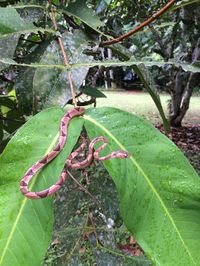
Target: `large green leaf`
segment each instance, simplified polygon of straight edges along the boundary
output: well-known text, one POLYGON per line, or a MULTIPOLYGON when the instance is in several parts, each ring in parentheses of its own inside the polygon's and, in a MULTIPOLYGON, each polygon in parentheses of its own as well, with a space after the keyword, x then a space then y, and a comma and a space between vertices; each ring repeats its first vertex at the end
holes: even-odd
MULTIPOLYGON (((15 81, 14 87, 16 91, 18 102, 19 105, 22 110, 23 108, 24 113, 29 115, 29 114, 38 112, 39 111, 35 109, 35 101, 34 97, 35 97, 33 90, 33 82, 36 70, 38 70, 34 68, 25 67, 18 67, 18 73, 17 77, 15 81)), ((30 54, 26 56, 25 62, 35 62, 40 61, 50 42, 51 41, 47 40, 42 43, 38 45, 35 49, 32 50, 30 54)))
MULTIPOLYGON (((44 111, 34 117, 21 128, 9 143, 0 158, 0 211, 1 215, 0 220, 0 266, 18 265, 22 266, 33 265, 33 266, 40 265, 43 259, 50 241, 52 233, 53 216, 52 209, 52 197, 41 200, 29 200, 22 195, 19 190, 19 182, 25 171, 35 162, 51 150, 57 141, 59 132, 59 122, 65 111, 58 108, 51 108, 44 111)), ((68 139, 64 149, 56 159, 51 162, 44 170, 39 173, 38 178, 34 179, 31 185, 33 190, 38 190, 43 189, 54 183, 58 178, 64 165, 66 157, 68 156, 76 142, 81 130, 83 122, 81 118, 76 118, 70 122, 68 139)))
MULTIPOLYGON (((43 107, 48 107, 54 105, 58 105, 63 106, 72 97, 71 94, 69 83, 67 76, 67 71, 65 68, 61 69, 55 68, 48 69, 42 68, 38 68, 35 73, 33 80, 33 89, 35 98, 34 102, 37 108, 36 109, 43 107)), ((82 31, 76 30, 72 33, 67 32, 62 35, 62 39, 68 58, 71 63, 86 62, 91 63, 92 57, 88 56, 83 53, 88 44, 88 40, 85 34, 82 31)), ((41 58, 41 64, 63 65, 63 57, 60 51, 60 48, 57 41, 53 41, 47 48, 41 58)), ((77 91, 86 77, 89 68, 88 66, 72 69, 71 74, 75 91, 77 91)))
POLYGON ((200 182, 199 177, 188 161, 177 147, 168 139, 147 122, 140 118, 129 113, 112 108, 104 108, 100 109, 88 109, 84 115, 85 123, 85 127, 91 139, 99 135, 105 136, 109 139, 109 143, 106 153, 119 149, 127 150, 132 156, 128 159, 113 159, 105 162, 105 167, 113 178, 119 193, 121 212, 126 226, 135 237, 146 253, 156 265, 199 265, 200 257, 199 251, 200 247, 200 182))

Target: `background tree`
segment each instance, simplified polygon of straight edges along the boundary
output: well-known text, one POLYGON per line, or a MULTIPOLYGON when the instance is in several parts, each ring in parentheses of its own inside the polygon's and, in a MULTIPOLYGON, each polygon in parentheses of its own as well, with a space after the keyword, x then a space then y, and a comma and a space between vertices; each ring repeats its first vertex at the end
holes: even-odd
MULTIPOLYGON (((198 3, 189 4, 189 0, 183 8, 175 8, 174 12, 168 13, 157 20, 142 32, 140 32, 124 41, 125 46, 131 50, 139 59, 143 58, 144 60, 149 58, 158 60, 173 61, 196 65, 200 58, 199 42, 200 34, 199 28, 200 14, 200 7, 198 3)), ((154 73, 156 73, 155 77, 162 90, 167 92, 171 95, 171 99, 169 107, 169 116, 171 125, 175 127, 181 126, 182 121, 189 107, 190 99, 193 91, 200 83, 199 79, 200 73, 192 73, 186 72, 180 67, 167 66, 154 73)), ((96 5, 96 10, 106 21, 107 32, 114 36, 118 36, 129 30, 151 16, 154 12, 167 3, 167 1, 155 1, 151 2, 145 1, 137 1, 134 6, 131 1, 95 1, 92 3, 96 5)))

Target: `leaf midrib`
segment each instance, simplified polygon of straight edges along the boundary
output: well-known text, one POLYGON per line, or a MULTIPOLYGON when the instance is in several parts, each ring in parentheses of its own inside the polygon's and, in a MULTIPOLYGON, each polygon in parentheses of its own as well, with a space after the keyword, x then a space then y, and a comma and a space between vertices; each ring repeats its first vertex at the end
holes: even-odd
MULTIPOLYGON (((152 190, 155 195, 158 199, 165 212, 172 224, 176 232, 182 243, 184 248, 191 259, 192 262, 195 266, 196 264, 196 263, 193 258, 192 254, 190 252, 175 223, 172 216, 170 214, 162 199, 156 190, 152 183, 148 177, 148 176, 140 166, 136 159, 135 160, 131 154, 130 159, 137 168, 139 172, 141 172, 142 175, 152 190)), ((118 140, 110 131, 101 124, 88 115, 84 115, 83 118, 91 122, 104 131, 110 136, 121 149, 126 151, 128 152, 127 150, 118 140)))

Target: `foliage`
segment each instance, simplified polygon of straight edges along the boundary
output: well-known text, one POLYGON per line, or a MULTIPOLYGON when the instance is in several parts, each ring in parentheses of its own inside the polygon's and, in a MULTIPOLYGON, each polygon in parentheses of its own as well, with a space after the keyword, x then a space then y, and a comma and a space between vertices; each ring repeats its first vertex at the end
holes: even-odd
MULTIPOLYGON (((109 140, 109 147, 105 152, 106 154, 113 150, 123 149, 129 151, 131 155, 130 159, 114 159, 106 162, 105 167, 113 178, 119 194, 120 204, 123 219, 127 227, 151 259, 156 264, 169 264, 172 260, 177 263, 181 261, 192 266, 199 259, 198 255, 199 243, 197 235, 199 204, 199 181, 198 176, 181 152, 170 141, 142 119, 120 110, 109 108, 87 110, 84 116, 84 125, 91 139, 98 135, 105 135, 109 140), (166 242, 174 244, 167 246, 166 242), (185 225, 192 224, 189 228, 185 225), (123 126, 123 132, 119 130, 123 126)), ((50 150, 57 138, 57 127, 59 119, 63 113, 63 109, 53 108, 42 112, 33 118, 23 127, 18 132, 8 145, 1 157, 1 189, 5 192, 1 194, 1 200, 8 203, 8 196, 12 195, 9 199, 9 205, 1 204, 1 212, 5 218, 1 228, 3 241, 2 248, 1 265, 8 265, 13 261, 15 254, 20 265, 24 265, 22 253, 15 249, 16 243, 23 235, 29 243, 32 236, 38 237, 38 241, 32 241, 32 247, 38 255, 37 262, 41 261, 51 235, 51 226, 53 219, 51 212, 51 199, 36 201, 26 200, 18 191, 18 183, 23 173, 32 163, 50 150), (41 225, 46 223, 47 218, 49 225, 48 233, 46 231, 41 232, 41 225), (24 220, 32 220, 35 227, 24 227, 24 220), (40 137, 37 133, 45 121, 47 126, 42 131, 40 137), (12 162, 18 152, 18 164, 12 162), (45 207, 45 215, 42 215, 44 204, 48 204, 45 207), (8 253, 9 248, 13 251, 13 256, 8 253), (47 139, 46 132, 51 132, 47 139), (13 218, 9 220, 11 213, 13 218), (4 175, 8 176, 5 181, 4 175), (29 160, 24 159, 29 156, 29 160), (20 149, 23 153, 19 154, 20 149)), ((79 135, 83 120, 77 117, 71 124, 68 141, 65 150, 43 171, 38 175, 43 178, 37 178, 32 189, 37 190, 50 185, 59 175, 65 161, 66 156, 70 151, 79 135), (53 175, 53 179, 49 179, 53 175)), ((22 250, 31 256, 29 245, 25 245, 24 241, 20 241, 22 250)))
MULTIPOLYGON (((47 107, 58 106, 65 106, 71 99, 67 74, 72 73, 75 93, 79 90, 92 97, 104 97, 98 90, 88 86, 82 86, 90 67, 99 66, 109 67, 120 66, 132 67, 138 75, 155 102, 167 130, 168 123, 149 71, 146 67, 165 67, 166 63, 172 68, 194 72, 195 76, 199 71, 199 64, 176 59, 170 61, 167 57, 152 59, 142 57, 143 53, 148 54, 154 42, 146 32, 142 39, 138 35, 131 38, 137 47, 134 58, 130 48, 130 41, 125 41, 123 46, 112 46, 114 60, 103 60, 101 53, 101 39, 110 38, 109 34, 118 35, 139 23, 144 14, 151 14, 167 1, 139 1, 134 5, 129 1, 87 1, 79 0, 68 3, 70 1, 51 1, 56 10, 57 30, 52 25, 51 5, 45 1, 28 1, 0 1, 0 68, 1 72, 0 111, 0 138, 2 149, 13 134, 29 117, 47 107), (69 62, 68 66, 64 66, 61 51, 57 42, 58 38, 62 38, 69 62), (94 8, 101 17, 100 19, 89 6, 94 8), (142 50, 140 45, 149 43, 142 50), (134 23, 131 18, 135 12, 134 23)), ((57 158, 42 171, 38 175, 31 187, 36 190, 49 185, 58 178, 67 158, 75 145, 80 134, 83 123, 90 138, 102 135, 108 137, 110 145, 107 151, 118 149, 128 150, 132 156, 128 159, 107 161, 105 167, 113 178, 119 194, 121 211, 125 225, 136 238, 148 257, 157 265, 170 265, 171 261, 177 264, 197 265, 199 258, 199 229, 199 183, 198 176, 181 152, 169 141, 149 124, 137 117, 118 110, 109 109, 90 109, 85 112, 84 118, 75 118, 70 125, 67 145, 57 158), (171 243, 168 247, 165 243, 171 243)), ((27 168, 52 149, 58 137, 58 123, 64 112, 62 108, 55 107, 41 112, 20 128, 5 149, 0 158, 1 167, 0 172, 0 210, 3 218, 0 223, 0 265, 38 265, 42 262, 52 235, 53 214, 52 209, 52 198, 39 201, 26 200, 18 191, 18 182, 27 168)), ((176 27, 176 24, 166 24, 166 17, 162 20, 165 24, 157 25, 159 31, 164 34, 164 41, 168 43, 170 27, 176 27)), ((180 38, 172 49, 180 45, 180 38)))
MULTIPOLYGON (((19 176, 22 176, 25 170, 44 154, 49 152, 54 145, 58 135, 57 130, 57 126, 63 113, 62 109, 54 108, 44 111, 31 119, 18 131, 9 143, 1 156, 0 185, 1 196, 0 198, 1 220, 0 265, 11 265, 14 263, 21 265, 40 265, 46 252, 48 246, 51 239, 53 222, 52 197, 41 201, 30 201, 19 193, 19 176), (40 136, 38 139, 38 132, 40 132, 40 136), (50 119, 49 123, 46 122, 50 119)), ((37 190, 49 184, 49 182, 55 181, 55 177, 59 176, 65 162, 65 158, 69 155, 80 133, 83 121, 79 120, 74 120, 69 129, 71 137, 60 155, 56 160, 37 175, 37 179, 32 182, 31 187, 37 190)))

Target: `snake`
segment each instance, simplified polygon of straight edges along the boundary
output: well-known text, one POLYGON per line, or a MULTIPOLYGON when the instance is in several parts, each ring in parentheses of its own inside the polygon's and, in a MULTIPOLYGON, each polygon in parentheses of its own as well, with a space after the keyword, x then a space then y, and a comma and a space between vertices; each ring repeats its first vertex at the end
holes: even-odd
POLYGON ((73 152, 69 156, 66 160, 64 167, 57 182, 48 188, 40 191, 30 191, 28 187, 30 182, 37 173, 54 159, 61 152, 65 145, 67 138, 67 132, 70 121, 75 117, 82 116, 86 110, 82 107, 75 107, 64 114, 60 121, 60 125, 58 142, 52 150, 46 155, 31 166, 25 173, 20 182, 20 190, 25 197, 32 199, 40 199, 45 198, 53 194, 59 190, 64 183, 66 179, 67 175, 67 169, 82 169, 90 165, 94 159, 101 161, 108 160, 114 158, 128 158, 130 154, 126 151, 120 150, 114 151, 109 154, 105 156, 100 157, 99 153, 106 147, 108 143, 108 139, 103 136, 99 136, 95 138, 89 143, 87 156, 84 160, 80 161, 72 162, 80 153, 84 149, 86 145, 86 140, 73 152), (98 142, 104 142, 101 146, 95 150, 94 145, 98 142))

